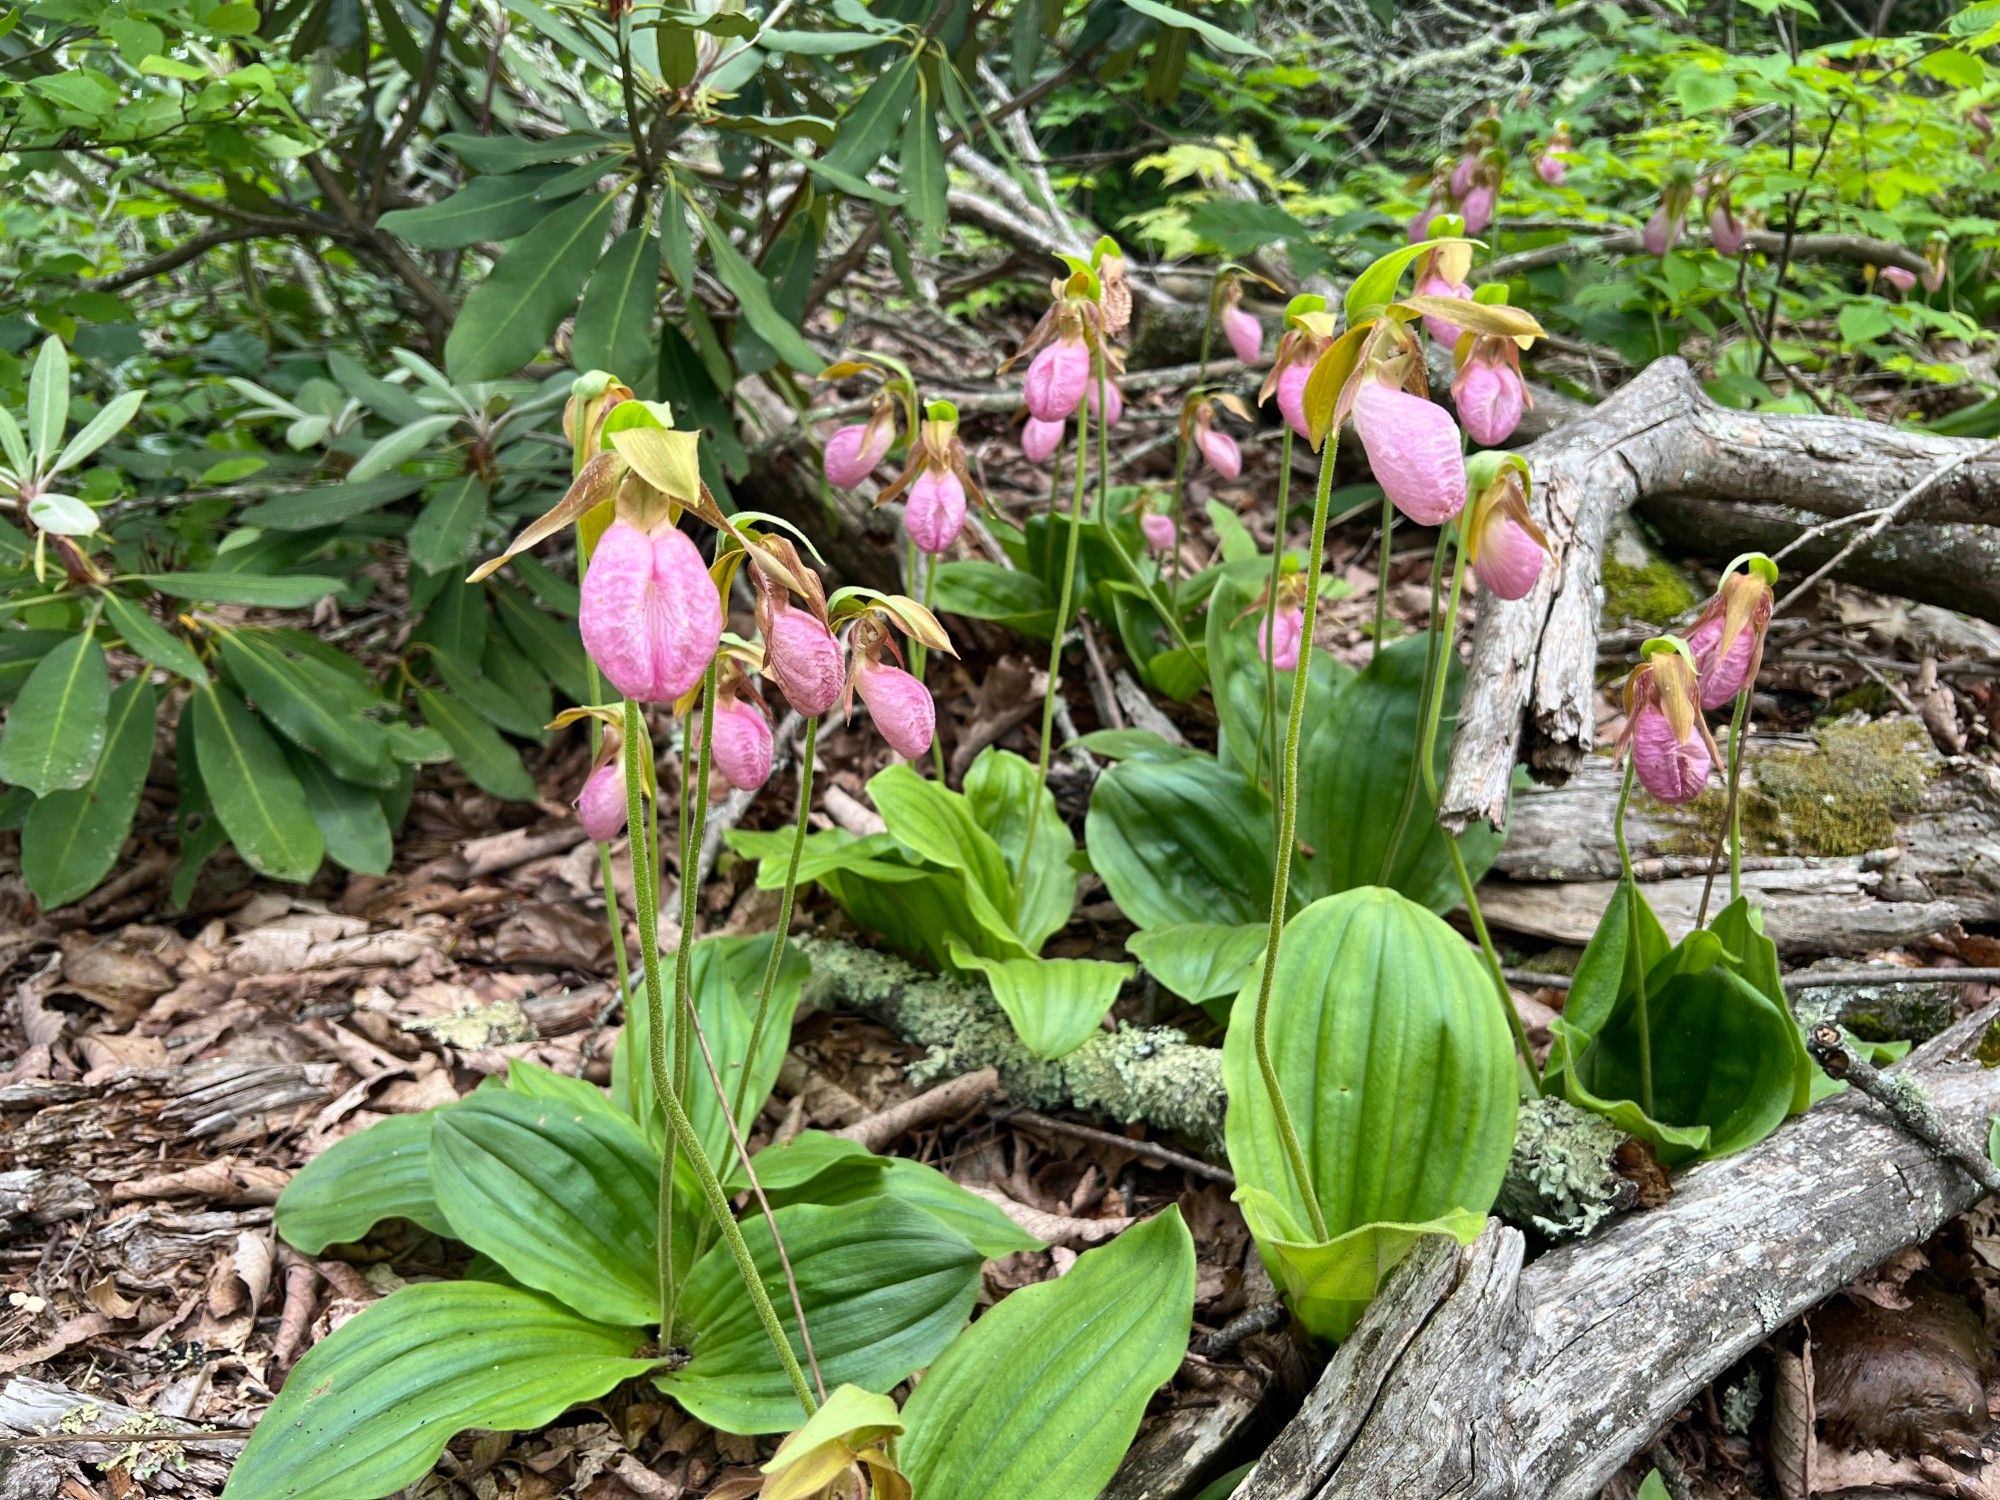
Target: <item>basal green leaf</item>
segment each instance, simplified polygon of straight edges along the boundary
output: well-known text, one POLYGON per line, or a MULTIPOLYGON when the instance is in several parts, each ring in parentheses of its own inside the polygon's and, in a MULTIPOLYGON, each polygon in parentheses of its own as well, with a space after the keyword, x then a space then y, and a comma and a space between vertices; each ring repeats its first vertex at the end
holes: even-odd
POLYGON ((1234 924, 1189 923, 1139 931, 1127 940, 1127 947, 1151 975, 1172 992, 1194 1003, 1234 997, 1249 980, 1269 938, 1266 923, 1234 924))
POLYGON ((978 755, 964 776, 964 798, 974 822, 988 833, 1001 850, 1011 887, 1019 891, 1019 901, 1001 908, 1012 913, 1012 928, 1028 951, 1038 952, 1048 938, 1068 924, 1075 902, 1077 873, 1072 861, 1076 845, 1051 793, 1039 783, 1034 765, 1018 754, 989 747, 978 755), (1028 808, 1035 807, 1039 821, 1032 850, 1028 850, 1028 808))
POLYGON ((1208 757, 1192 755, 1172 760, 1147 758, 1124 761, 1101 776, 1093 789, 1085 828, 1092 864, 1125 915, 1143 929, 1193 923, 1249 924, 1267 919, 1272 865, 1272 816, 1268 798, 1232 769, 1208 757))
POLYGON ((431 1189, 430 1150, 434 1112, 390 1116, 338 1141, 307 1162, 281 1193, 274 1212, 280 1237, 305 1255, 317 1255, 331 1244, 357 1242, 383 1220, 404 1218, 441 1237, 452 1234, 431 1189))
POLYGON ((1131 965, 1087 959, 1045 958, 988 959, 974 954, 955 942, 949 947, 955 966, 983 974, 996 1001, 1008 1016, 1024 1046, 1037 1057, 1058 1058, 1075 1050, 1099 1030, 1102 1019, 1133 970, 1131 965))

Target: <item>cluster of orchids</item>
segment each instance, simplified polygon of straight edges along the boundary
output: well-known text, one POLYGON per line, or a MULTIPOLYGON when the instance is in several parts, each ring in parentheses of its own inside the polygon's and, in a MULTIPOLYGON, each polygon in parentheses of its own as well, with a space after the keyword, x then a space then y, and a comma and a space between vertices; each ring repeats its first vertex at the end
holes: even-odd
MULTIPOLYGON (((1428 179, 1420 177, 1410 186, 1429 188, 1427 203, 1408 224, 1408 239, 1414 244, 1447 232, 1439 221, 1448 215, 1461 221, 1463 233, 1477 235, 1491 225, 1509 161, 1500 141, 1501 126, 1497 106, 1489 105, 1486 115, 1472 125, 1456 157, 1441 158, 1428 179)), ((1574 144, 1568 123, 1558 120, 1547 139, 1534 149, 1533 171, 1543 183, 1553 186, 1563 183, 1574 144)))

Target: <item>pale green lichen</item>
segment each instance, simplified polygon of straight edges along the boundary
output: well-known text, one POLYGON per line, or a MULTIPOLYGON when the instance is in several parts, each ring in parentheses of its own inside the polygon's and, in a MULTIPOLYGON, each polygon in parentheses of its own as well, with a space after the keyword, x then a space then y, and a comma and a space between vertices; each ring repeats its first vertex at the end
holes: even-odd
POLYGON ((1881 1088, 1887 1097, 1884 1101, 1898 1117, 1913 1128, 1927 1129, 1933 1136, 1941 1138, 1946 1134, 1942 1120, 1928 1093, 1920 1081, 1906 1073, 1897 1071, 1881 1073, 1881 1088))
POLYGON ((848 943, 805 938, 798 942, 813 966, 804 999, 824 1008, 836 1005, 868 1012, 927 1051, 908 1071, 909 1082, 918 1087, 992 1066, 1013 1101, 1031 1108, 1074 1107, 1124 1123, 1143 1121, 1162 1131, 1183 1136, 1208 1155, 1220 1153, 1224 1094, 1219 1049, 1194 1045, 1176 1028, 1127 1026, 1096 1034, 1062 1059, 1041 1059, 1026 1051, 984 984, 926 972, 900 958, 848 943))
POLYGON ((1614 1171, 1613 1156, 1625 1137, 1614 1125, 1557 1097, 1545 1097, 1522 1106, 1514 1146, 1494 1211, 1519 1226, 1531 1228, 1553 1240, 1581 1239, 1614 1213, 1630 1206, 1637 1196, 1634 1184, 1614 1171))
POLYGON ((1724 1430, 1732 1435, 1745 1436, 1751 1431, 1764 1396, 1762 1373, 1753 1366, 1741 1382, 1724 1389, 1720 1404, 1724 1430))

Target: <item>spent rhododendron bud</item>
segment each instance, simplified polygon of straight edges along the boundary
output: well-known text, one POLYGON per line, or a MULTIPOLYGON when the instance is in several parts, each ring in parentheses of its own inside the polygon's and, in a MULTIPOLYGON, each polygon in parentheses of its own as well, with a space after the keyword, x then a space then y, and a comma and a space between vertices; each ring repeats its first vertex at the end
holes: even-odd
POLYGON ((1077 409, 1092 382, 1091 356, 1088 347, 1079 335, 1059 339, 1035 355, 1025 377, 1024 398, 1031 415, 1039 420, 1061 422, 1077 409))
POLYGON ((1528 513, 1526 464, 1518 458, 1478 454, 1467 467, 1474 492, 1464 530, 1465 553, 1483 590, 1508 601, 1522 599, 1532 590, 1549 558, 1547 539, 1528 513))
POLYGON ((905 512, 905 525, 912 540, 921 551, 934 556, 947 551, 959 535, 966 517, 967 499, 964 485, 955 473, 948 470, 926 469, 909 488, 905 512))
POLYGON ((1149 510, 1140 516, 1140 527, 1148 545, 1152 550, 1162 555, 1169 555, 1175 550, 1176 530, 1172 517, 1149 510))
POLYGON ((843 677, 843 654, 839 643, 824 624, 807 611, 794 607, 785 598, 768 596, 769 602, 759 609, 765 649, 765 672, 796 711, 809 718, 829 711, 839 699, 843 677))
POLYGON ((1063 420, 1045 421, 1030 416, 1024 424, 1021 436, 1022 451, 1030 461, 1039 464, 1047 461, 1061 445, 1067 426, 1063 420))
POLYGON ((1481 447, 1493 447, 1505 442, 1519 425, 1528 400, 1518 361, 1520 351, 1512 338, 1488 335, 1475 338, 1452 384, 1454 406, 1467 435, 1481 447))
POLYGON ((1891 265, 1882 268, 1877 272, 1878 280, 1885 283, 1899 295, 1907 295, 1917 284, 1918 279, 1916 275, 1904 267, 1891 265))
POLYGON ((1698 676, 1700 705, 1705 709, 1721 709, 1755 679, 1773 606, 1778 571, 1774 562, 1762 553, 1750 553, 1731 562, 1715 595, 1706 603, 1686 639, 1698 676))
POLYGON ((838 488, 852 488, 866 480, 887 454, 894 441, 896 433, 893 405, 886 401, 878 404, 868 422, 844 425, 829 436, 825 444, 824 471, 829 482, 838 488))
POLYGON ((1431 401, 1371 380, 1358 392, 1353 405, 1354 424, 1375 477, 1396 507, 1414 523, 1437 526, 1459 514, 1466 500, 1466 473, 1459 432, 1448 413, 1431 401))
POLYGON ((899 754, 915 760, 929 751, 935 728, 935 705, 927 688, 914 676, 864 650, 855 661, 855 686, 883 739, 899 754))
POLYGON ((616 759, 593 769, 586 778, 575 804, 579 820, 586 833, 592 840, 602 843, 615 838, 626 826, 628 811, 627 793, 622 760, 616 759))
POLYGON ((1304 614, 1302 606, 1281 601, 1272 613, 1268 626, 1261 616, 1257 628, 1257 648, 1259 656, 1277 670, 1289 671, 1297 668, 1303 640, 1304 614))
POLYGON ((1625 696, 1627 722, 1620 749, 1629 747, 1637 780, 1657 799, 1674 805, 1691 801, 1701 794, 1718 757, 1697 700, 1696 673, 1686 644, 1671 636, 1648 641, 1642 649, 1643 661, 1628 680, 1625 696))
POLYGON ((624 696, 639 702, 671 703, 698 682, 717 648, 724 623, 720 595, 693 540, 669 525, 650 534, 621 519, 606 529, 591 557, 582 582, 579 625, 584 647, 612 685, 624 696))
POLYGON ((711 739, 714 768, 729 786, 748 792, 762 787, 772 773, 775 741, 769 719, 757 704, 728 691, 717 698, 711 739))
POLYGON ((1105 382, 1105 412, 1099 412, 1098 382, 1092 378, 1086 389, 1085 403, 1092 417, 1101 417, 1106 426, 1117 424, 1122 417, 1124 409, 1124 399, 1118 386, 1112 382, 1105 382))

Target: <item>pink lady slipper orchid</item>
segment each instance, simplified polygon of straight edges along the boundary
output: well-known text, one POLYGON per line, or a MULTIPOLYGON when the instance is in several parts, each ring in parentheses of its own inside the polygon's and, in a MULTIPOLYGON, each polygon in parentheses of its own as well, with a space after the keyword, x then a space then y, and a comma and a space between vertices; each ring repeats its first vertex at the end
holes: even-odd
POLYGON ((1928 238, 1924 254, 1926 269, 1920 278, 1926 292, 1935 293, 1941 289, 1947 272, 1949 259, 1949 241, 1942 231, 1936 231, 1928 238))
POLYGON ((1497 177, 1482 175, 1459 201, 1459 210, 1467 234, 1479 235, 1492 223, 1497 201, 1497 177))
POLYGON ((1272 369, 1267 374, 1259 393, 1260 406, 1275 395, 1280 414, 1295 433, 1310 441, 1311 435, 1304 408, 1305 389, 1313 368, 1332 341, 1325 336, 1302 327, 1290 327, 1280 336, 1272 369))
POLYGON ((948 402, 930 402, 906 471, 880 495, 878 503, 888 503, 906 493, 905 526, 918 549, 935 556, 949 550, 965 522, 968 494, 985 503, 972 479, 965 451, 957 435, 958 411, 948 402))
POLYGON ((1900 296, 1907 296, 1917 284, 1918 279, 1916 275, 1904 267, 1892 265, 1880 268, 1877 274, 1877 279, 1886 284, 1900 296))
POLYGON ((878 731, 893 751, 909 759, 918 759, 929 751, 935 730, 935 703, 922 682, 908 672, 880 659, 881 643, 873 647, 858 649, 854 667, 854 687, 867 707, 878 731))
POLYGON ((627 824, 628 804, 622 758, 615 755, 610 761, 596 766, 588 775, 575 802, 579 820, 586 834, 595 842, 605 843, 617 837, 627 824))
POLYGON ((1536 158, 1535 169, 1538 176, 1545 184, 1552 186, 1560 185, 1566 177, 1566 163, 1563 156, 1574 148, 1570 130, 1566 122, 1558 121, 1547 143, 1536 158))
POLYGON ((1456 162, 1448 182, 1452 198, 1462 200, 1473 187, 1475 178, 1481 164, 1480 155, 1475 151, 1469 151, 1456 162))
POLYGON ((1061 421, 1073 413, 1084 399, 1091 383, 1091 360, 1089 351, 1081 335, 1063 338, 1040 351, 1030 364, 1024 383, 1024 400, 1034 418, 1046 421, 1061 421))
POLYGON ((720 694, 715 707, 712 737, 712 759, 715 770, 727 785, 741 791, 753 791, 762 787, 773 772, 774 736, 769 720, 760 705, 732 690, 720 694))
POLYGON ((1258 625, 1257 648, 1259 656, 1278 671, 1291 671, 1297 668, 1303 642, 1304 614, 1302 605, 1285 603, 1281 600, 1267 625, 1261 618, 1258 625))
POLYGON ((1242 292, 1240 283, 1232 276, 1225 280, 1218 295, 1220 300, 1218 318, 1225 336, 1236 358, 1247 364, 1255 364, 1262 359, 1263 328, 1257 318, 1241 306, 1242 292))
POLYGON ((1454 407, 1467 435, 1480 447, 1495 447, 1507 441, 1517 427, 1530 401, 1520 369, 1518 344, 1514 338, 1500 335, 1478 335, 1469 340, 1452 387, 1454 407))
POLYGON ((1678 241, 1683 231, 1686 214, 1694 193, 1694 181, 1691 169, 1685 163, 1677 163, 1670 173, 1662 190, 1661 202, 1642 230, 1641 242, 1645 253, 1663 258, 1678 241))
POLYGON ((701 678, 718 645, 723 627, 722 599, 695 543, 675 526, 663 522, 650 533, 623 519, 614 521, 599 540, 583 576, 579 627, 585 649, 611 684, 625 697, 640 702, 671 703, 692 688, 701 678))
POLYGON ((1116 424, 1121 420, 1124 409, 1124 399, 1117 383, 1105 382, 1105 412, 1099 412, 1098 382, 1093 378, 1086 387, 1085 405, 1092 418, 1101 418, 1107 426, 1116 424))
POLYGON ((1698 674, 1700 707, 1711 710, 1725 707, 1756 679, 1774 601, 1774 591, 1779 572, 1774 562, 1763 553, 1750 553, 1731 561, 1716 594, 1707 602, 1685 638, 1698 674))
POLYGON ((798 713, 809 718, 828 712, 839 699, 844 675, 844 654, 824 618, 826 607, 818 577, 799 560, 795 549, 783 538, 766 537, 762 544, 777 555, 806 591, 806 609, 794 605, 786 585, 753 563, 752 576, 756 591, 755 616, 764 644, 763 672, 798 713))
POLYGON ((1625 690, 1627 721, 1620 743, 1620 753, 1629 748, 1637 780, 1658 800, 1674 805, 1692 801, 1701 794, 1719 757, 1700 710, 1695 668, 1687 645, 1674 636, 1649 639, 1642 648, 1642 664, 1632 672, 1625 690))
POLYGON ((1528 476, 1525 462, 1516 456, 1479 454, 1467 464, 1473 490, 1463 533, 1466 556, 1482 589, 1502 600, 1517 601, 1532 591, 1551 555, 1547 539, 1529 514, 1527 506, 1528 476))
POLYGON ((1232 480, 1241 476, 1242 460, 1239 446, 1232 436, 1216 429, 1214 403, 1204 400, 1192 404, 1184 421, 1184 437, 1191 441, 1211 468, 1222 478, 1232 480))
POLYGON ((1161 556, 1169 556, 1174 552, 1176 541, 1176 529, 1172 517, 1157 512, 1147 511, 1140 516, 1140 528, 1150 549, 1161 556))
POLYGON ((1707 198, 1709 213, 1708 218, 1711 244, 1717 253, 1727 257, 1734 257, 1741 252, 1747 236, 1747 226, 1736 216, 1727 181, 1711 186, 1707 198))
POLYGON ((1458 428, 1444 409, 1425 398, 1374 379, 1360 387, 1352 406, 1353 421, 1375 477, 1397 509, 1418 525, 1438 526, 1458 515, 1466 501, 1466 471, 1458 428))
POLYGON ((828 482, 842 489, 856 487, 869 477, 886 456, 896 437, 895 405, 886 395, 877 402, 868 422, 843 425, 827 438, 824 454, 824 471, 828 482))
POLYGON ((1040 464, 1049 460, 1061 445, 1067 426, 1063 420, 1046 421, 1030 416, 1024 424, 1021 435, 1021 445, 1024 455, 1033 463, 1040 464))
MULTIPOLYGON (((1472 258, 1472 246, 1462 242, 1453 242, 1428 251, 1419 259, 1414 291, 1420 295, 1473 301, 1474 292, 1467 280, 1472 258)), ((1438 313, 1426 313, 1423 320, 1426 329, 1434 340, 1447 349, 1456 345, 1463 330, 1438 313)))

